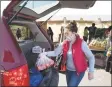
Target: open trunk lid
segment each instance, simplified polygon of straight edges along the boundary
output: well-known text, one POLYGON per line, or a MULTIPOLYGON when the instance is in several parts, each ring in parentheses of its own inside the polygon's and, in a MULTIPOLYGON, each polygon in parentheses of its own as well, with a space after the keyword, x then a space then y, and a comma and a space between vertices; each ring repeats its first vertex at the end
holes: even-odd
POLYGON ((82 1, 78 0, 80 1, 74 0, 70 1, 66 1, 62 0, 64 1, 59 0, 58 2, 58 0, 50 1, 36 1, 32 0, 34 1, 24 0, 26 1, 20 0, 12 0, 5 10, 4 9, 3 16, 5 16, 8 21, 9 21, 11 17, 22 8, 22 10, 19 12, 15 18, 16 20, 16 18, 20 18, 34 21, 35 20, 45 16, 46 15, 58 9, 63 8, 76 8, 83 9, 87 9, 93 6, 94 5, 96 0, 92 0, 88 1, 88 0, 87 1, 83 0, 85 1, 82 1), (23 8, 22 7, 25 2, 26 4, 23 8))

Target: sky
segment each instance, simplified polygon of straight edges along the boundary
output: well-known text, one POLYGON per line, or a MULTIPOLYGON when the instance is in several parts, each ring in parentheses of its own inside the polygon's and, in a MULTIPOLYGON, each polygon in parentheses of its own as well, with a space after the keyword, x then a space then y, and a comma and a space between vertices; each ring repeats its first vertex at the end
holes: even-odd
POLYGON ((1 17, 2 15, 3 10, 7 7, 7 6, 10 2, 11 1, 1 1, 1 6, 0 4, 1 8, 0 11, 1 9, 1 17))
MULTIPOLYGON (((55 0, 53 1, 29 1, 25 7, 32 8, 40 7, 44 5, 48 5, 52 3, 57 2, 55 0)), ((23 3, 24 3, 24 2, 23 1, 23 3)), ((21 3, 21 5, 22 5, 22 4, 21 3)))
MULTIPOLYGON (((104 21, 111 21, 111 1, 96 1, 95 5, 91 8, 89 9, 78 9, 64 8, 60 10, 57 14, 50 19, 51 20, 63 20, 64 16, 65 17, 69 20, 74 20, 72 19, 79 20, 81 19, 79 18, 83 18, 85 20, 93 20, 97 21, 98 19, 99 18, 100 18, 104 21)), ((38 20, 44 20, 49 18, 54 12, 50 14, 38 20)))
MULTIPOLYGON (((52 20, 57 19, 57 18, 63 20, 61 19, 65 16, 69 19, 75 18, 78 19, 81 17, 85 19, 90 19, 91 17, 91 21, 92 20, 96 19, 95 20, 99 18, 99 17, 103 20, 111 20, 111 1, 96 1, 95 5, 91 8, 89 9, 83 10, 85 9, 78 9, 64 8, 59 11, 52 19, 52 20), (71 13, 72 11, 72 15, 71 13)), ((8 5, 10 1, 1 1, 1 16, 2 14, 2 13, 4 9, 8 5)), ((52 13, 48 15, 43 18, 40 18, 44 20, 45 19, 49 17, 54 13, 52 11, 52 13)), ((49 2, 45 1, 47 2, 43 3, 43 4, 47 3, 46 4, 49 2)), ((41 3, 40 5, 42 5, 41 3)))

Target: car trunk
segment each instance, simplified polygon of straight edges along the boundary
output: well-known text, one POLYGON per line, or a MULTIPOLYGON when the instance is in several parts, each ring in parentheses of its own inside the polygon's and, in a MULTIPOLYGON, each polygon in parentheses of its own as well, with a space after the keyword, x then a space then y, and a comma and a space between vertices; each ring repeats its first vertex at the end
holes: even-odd
MULTIPOLYGON (((24 56, 23 59, 20 60, 22 61, 24 62, 19 62, 18 66, 13 66, 11 68, 9 65, 7 66, 7 64, 4 66, 9 67, 8 68, 7 70, 9 71, 13 69, 15 70, 19 66, 21 66, 25 64, 29 65, 28 66, 28 72, 26 70, 27 74, 29 72, 29 76, 31 76, 30 69, 35 67, 36 68, 35 64, 38 57, 38 54, 34 53, 32 53, 32 48, 35 46, 40 46, 41 48, 45 48, 46 51, 51 50, 53 50, 53 42, 51 41, 46 33, 45 29, 41 28, 43 27, 41 26, 35 22, 33 21, 37 18, 31 16, 25 15, 20 13, 17 17, 12 20, 10 24, 7 25, 9 25, 24 25, 28 26, 33 35, 34 36, 37 31, 38 33, 39 34, 35 37, 35 41, 33 40, 26 40, 18 42, 17 39, 16 39, 11 31, 11 29, 9 30, 15 42, 15 46, 16 45, 18 44, 24 56), (22 60, 27 60, 25 61, 22 60)), ((41 86, 46 85, 44 86, 49 86, 51 81, 52 71, 51 69, 49 70, 45 73, 45 71, 43 71, 40 73, 44 76, 42 82, 43 83, 40 83, 41 86), (44 82, 48 81, 47 82, 47 83, 44 82)), ((4 9, 4 14, 3 18, 5 19, 6 18, 6 20, 7 23, 5 23, 6 26, 7 24, 8 23, 7 21, 11 21, 10 20, 12 16, 13 14, 14 16, 13 12, 10 12, 7 10, 11 10, 10 9, 6 9, 5 11, 4 9), (8 11, 8 13, 6 13, 7 11, 8 11), (7 19, 6 17, 7 16, 7 19)), ((3 85, 4 86, 8 86, 8 83, 4 82, 5 81, 3 80, 7 78, 8 81, 8 78, 9 77, 5 77, 3 74, 3 79, 1 75, 0 75, 3 85)), ((12 6, 11 4, 14 4, 12 3, 10 3, 9 7, 7 8, 10 8, 10 4, 12 6)), ((31 79, 27 79, 29 83, 30 80, 31 79)), ((34 13, 33 10, 32 12, 34 13)), ((14 2, 16 2, 15 0, 14 2)), ((2 63, 4 64, 4 62, 2 63)), ((1 69, 1 65, 0 67, 1 69)), ((1 86, 1 82, 0 84, 1 86)), ((11 86, 10 84, 9 86, 11 86)), ((18 86, 20 86, 19 84, 18 86)))
MULTIPOLYGON (((25 26, 24 25, 28 26, 28 27, 34 36, 37 31, 38 33, 38 34, 35 38, 35 42, 34 40, 30 40, 18 41, 19 42, 15 44, 18 44, 21 50, 25 57, 24 56, 22 60, 21 58, 21 62, 24 58, 27 62, 27 63, 25 62, 23 63, 28 65, 29 75, 29 76, 33 75, 30 73, 30 69, 34 68, 35 67, 36 69, 35 63, 36 65, 36 61, 38 57, 38 54, 36 53, 32 53, 32 48, 36 46, 40 46, 41 48, 45 48, 46 51, 51 50, 53 50, 53 45, 49 38, 44 29, 41 29, 43 28, 36 23, 37 22, 33 22, 30 20, 31 21, 25 20, 18 20, 16 19, 15 21, 14 19, 10 25, 21 25, 25 26)), ((44 76, 42 82, 40 84, 41 86, 46 85, 44 86, 48 86, 50 85, 53 73, 52 72, 52 68, 50 69, 46 72, 46 70, 42 71, 41 72, 42 75, 44 76)), ((13 65, 13 69, 15 69, 18 67, 14 66, 13 65)), ((22 65, 22 62, 19 64, 22 65)))
POLYGON ((50 45, 49 41, 45 38, 48 37, 44 30, 45 29, 40 28, 39 25, 33 22, 29 21, 23 21, 15 20, 17 21, 12 21, 12 25, 23 25, 24 27, 24 25, 28 27, 34 36, 36 32, 37 33, 38 31, 38 35, 34 38, 36 40, 34 41, 33 39, 29 40, 25 40, 22 42, 23 41, 18 42, 18 43, 26 58, 28 63, 29 68, 32 68, 30 67, 35 66, 36 60, 38 56, 38 54, 34 53, 32 53, 32 48, 36 46, 40 46, 41 48, 45 48, 46 51, 51 50, 52 50, 51 43, 50 45))

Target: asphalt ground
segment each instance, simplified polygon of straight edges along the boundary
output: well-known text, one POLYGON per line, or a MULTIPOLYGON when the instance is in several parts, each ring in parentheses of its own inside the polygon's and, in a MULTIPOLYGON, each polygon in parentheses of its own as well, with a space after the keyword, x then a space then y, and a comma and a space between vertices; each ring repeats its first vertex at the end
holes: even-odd
MULTIPOLYGON (((81 86, 112 86, 111 81, 112 75, 108 72, 107 72, 103 69, 96 69, 95 67, 94 75, 94 79, 92 80, 88 80, 88 71, 86 71, 85 75, 80 84, 78 85, 81 86)), ((67 86, 66 82, 66 78, 65 73, 59 73, 59 82, 58 86, 67 86)))

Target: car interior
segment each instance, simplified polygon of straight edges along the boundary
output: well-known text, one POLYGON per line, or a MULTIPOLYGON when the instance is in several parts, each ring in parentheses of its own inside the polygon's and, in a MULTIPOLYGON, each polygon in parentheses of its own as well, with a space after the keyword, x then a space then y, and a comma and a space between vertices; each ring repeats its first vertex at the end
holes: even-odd
MULTIPOLYGON (((46 49, 46 51, 51 50, 51 47, 49 43, 48 42, 48 41, 42 33, 36 24, 31 22, 25 21, 13 21, 12 23, 14 24, 12 26, 15 24, 17 30, 17 28, 21 28, 22 27, 16 25, 22 25, 23 26, 27 25, 28 26, 22 29, 24 30, 21 30, 23 35, 22 35, 21 39, 22 38, 21 40, 17 40, 19 45, 25 56, 28 63, 29 68, 30 68, 35 65, 37 57, 38 57, 38 54, 34 53, 32 53, 32 48, 35 46, 39 46, 46 49), (25 29, 29 30, 29 35, 30 33, 29 39, 27 35, 25 38, 24 33, 25 33, 26 35, 25 30, 25 29), (34 35, 37 31, 38 33, 34 38, 34 35), (45 44, 47 45, 44 45, 45 44)), ((16 34, 15 37, 16 39, 16 34)), ((14 27, 10 27, 12 28, 14 27)))

